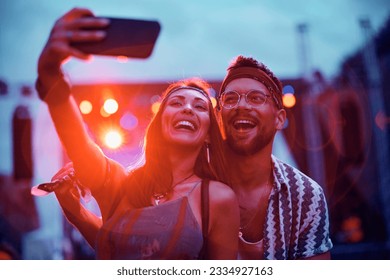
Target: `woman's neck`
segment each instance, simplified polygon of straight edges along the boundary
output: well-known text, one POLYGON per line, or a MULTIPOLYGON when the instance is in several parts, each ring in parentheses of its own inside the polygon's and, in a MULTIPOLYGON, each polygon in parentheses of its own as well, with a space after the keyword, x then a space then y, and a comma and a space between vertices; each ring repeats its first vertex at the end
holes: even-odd
POLYGON ((199 150, 195 151, 188 149, 177 149, 170 152, 170 156, 169 156, 172 169, 173 185, 177 184, 179 182, 185 178, 190 177, 194 174, 195 163, 199 153, 199 150))

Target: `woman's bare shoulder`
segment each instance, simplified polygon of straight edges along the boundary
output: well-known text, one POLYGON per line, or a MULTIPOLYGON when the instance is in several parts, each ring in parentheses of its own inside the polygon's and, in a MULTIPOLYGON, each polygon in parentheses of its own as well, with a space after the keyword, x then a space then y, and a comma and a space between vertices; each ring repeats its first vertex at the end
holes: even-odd
POLYGON ((209 188, 209 196, 213 203, 217 203, 232 202, 236 203, 236 196, 234 192, 231 187, 221 182, 217 181, 210 181, 209 188))

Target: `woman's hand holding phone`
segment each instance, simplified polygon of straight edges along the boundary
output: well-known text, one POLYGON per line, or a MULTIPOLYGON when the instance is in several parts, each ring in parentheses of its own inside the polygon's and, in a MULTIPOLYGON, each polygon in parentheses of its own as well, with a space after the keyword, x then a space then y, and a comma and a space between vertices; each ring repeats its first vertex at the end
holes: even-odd
POLYGON ((83 8, 74 8, 58 19, 52 29, 49 37, 44 49, 41 54, 38 63, 38 74, 55 75, 61 74, 61 66, 68 58, 73 57, 81 59, 88 59, 91 54, 115 56, 124 56, 138 58, 146 58, 150 56, 152 52, 161 28, 157 21, 113 18, 96 17, 91 10, 83 8))
POLYGON ((152 52, 161 28, 159 23, 157 21, 133 19, 106 18, 109 22, 109 24, 101 29, 96 29, 93 27, 88 27, 82 28, 85 32, 89 32, 92 30, 100 30, 96 32, 105 32, 105 35, 103 39, 96 41, 73 41, 71 45, 84 53, 100 55, 119 56, 123 56, 135 58, 148 58, 152 52))

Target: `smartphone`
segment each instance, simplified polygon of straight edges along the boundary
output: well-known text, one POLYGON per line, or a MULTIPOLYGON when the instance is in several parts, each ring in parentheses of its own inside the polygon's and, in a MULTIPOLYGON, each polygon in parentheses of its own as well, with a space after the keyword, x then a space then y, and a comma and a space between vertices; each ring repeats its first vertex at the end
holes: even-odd
POLYGON ((106 31, 106 36, 103 40, 95 42, 83 42, 71 43, 71 45, 84 52, 89 54, 113 56, 124 56, 132 58, 147 58, 151 55, 160 32, 161 27, 158 21, 150 20, 112 18, 108 17, 110 24, 101 30, 106 31))

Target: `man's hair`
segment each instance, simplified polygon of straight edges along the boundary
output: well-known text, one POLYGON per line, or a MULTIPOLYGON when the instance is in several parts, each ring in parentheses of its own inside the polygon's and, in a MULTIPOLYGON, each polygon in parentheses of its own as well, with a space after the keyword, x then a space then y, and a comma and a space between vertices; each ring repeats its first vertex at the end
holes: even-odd
POLYGON ((281 94, 283 89, 282 84, 278 78, 275 75, 267 66, 262 63, 251 57, 247 57, 240 55, 233 59, 229 66, 227 70, 229 71, 229 70, 238 68, 243 67, 251 67, 259 69, 266 73, 272 80, 278 88, 281 94))

